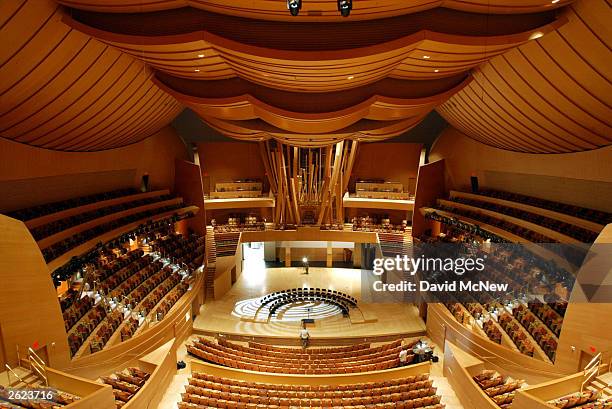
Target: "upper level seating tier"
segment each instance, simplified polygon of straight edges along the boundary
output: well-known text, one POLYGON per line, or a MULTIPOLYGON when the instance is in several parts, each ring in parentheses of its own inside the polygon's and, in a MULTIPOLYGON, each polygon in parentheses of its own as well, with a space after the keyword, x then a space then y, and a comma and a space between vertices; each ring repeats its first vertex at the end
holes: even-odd
POLYGON ((66 200, 45 204, 10 212, 6 215, 24 221, 30 220, 66 210, 67 209, 82 206, 101 201, 113 199, 118 197, 130 195, 138 193, 137 189, 131 188, 127 188, 86 196, 66 200))
POLYGON ((526 204, 574 216, 597 223, 601 225, 606 225, 612 222, 612 213, 599 210, 586 208, 579 206, 568 204, 558 202, 515 193, 491 189, 478 190, 478 194, 526 204))

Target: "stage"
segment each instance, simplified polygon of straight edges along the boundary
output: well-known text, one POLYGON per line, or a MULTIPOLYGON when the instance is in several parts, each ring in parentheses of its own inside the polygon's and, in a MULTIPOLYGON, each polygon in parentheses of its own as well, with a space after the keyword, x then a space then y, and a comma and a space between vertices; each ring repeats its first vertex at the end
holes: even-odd
POLYGON ((281 268, 265 268, 263 263, 245 263, 244 270, 230 290, 221 299, 206 303, 202 308, 201 313, 194 322, 194 334, 211 335, 223 334, 235 338, 263 337, 270 338, 275 342, 296 343, 302 317, 316 320, 308 328, 313 343, 325 344, 326 340, 333 339, 335 344, 344 339, 351 343, 367 338, 371 342, 400 337, 417 337, 425 334, 425 325, 419 316, 416 306, 409 304, 373 304, 361 303, 361 270, 338 268, 310 267, 308 276, 304 274, 304 268, 299 267, 281 268), (251 319, 259 304, 259 297, 277 291, 300 287, 325 288, 342 292, 352 296, 358 300, 357 309, 351 309, 350 317, 345 317, 326 304, 310 304, 296 305, 283 311, 269 321, 251 319))

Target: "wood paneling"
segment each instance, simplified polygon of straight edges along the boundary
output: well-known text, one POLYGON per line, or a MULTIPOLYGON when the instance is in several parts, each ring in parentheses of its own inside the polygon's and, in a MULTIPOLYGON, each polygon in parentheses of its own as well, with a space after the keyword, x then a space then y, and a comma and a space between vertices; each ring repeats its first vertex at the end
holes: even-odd
POLYGON ((123 146, 140 141, 155 133, 170 122, 182 109, 176 100, 159 89, 151 80, 152 73, 143 63, 67 26, 61 21, 65 11, 50 0, 6 0, 0 6, 0 41, 3 45, 0 49, 0 136, 19 142, 55 150, 74 151, 95 151, 123 146))
MULTIPOLYGON (((445 183, 444 179, 445 171, 445 159, 419 166, 417 179, 414 208, 417 209, 435 204, 436 199, 444 196, 445 188, 445 183)), ((418 237, 422 235, 427 228, 427 222, 421 212, 415 211, 412 217, 412 233, 413 237, 418 237)))
MULTIPOLYGON (((131 0, 59 0, 62 4, 81 9, 105 12, 122 13, 148 12, 173 9, 187 6, 224 14, 259 19, 287 21, 347 21, 340 16, 335 0, 309 0, 304 2, 299 16, 294 17, 289 14, 284 1, 254 0, 234 0, 230 2, 226 0, 150 0, 146 2, 131 0)), ((354 9, 351 13, 350 20, 365 20, 376 19, 417 12, 438 7, 443 7, 470 12, 485 13, 523 13, 543 11, 563 6, 572 1, 563 0, 555 4, 547 0, 473 0, 469 1, 459 0, 360 0, 355 2, 354 9)))
POLYGON ((7 363, 13 366, 17 366, 17 346, 23 355, 27 348, 37 343, 40 348, 46 347, 49 360, 48 365, 56 367, 66 365, 70 360, 66 333, 56 292, 48 269, 40 251, 24 223, 0 214, 0 283, 0 322, 7 363))
POLYGON ((612 34, 609 25, 611 14, 609 3, 605 0, 583 0, 570 5, 565 14, 569 23, 537 40, 525 44, 491 60, 473 71, 474 81, 438 109, 441 115, 455 127, 480 142, 504 149, 523 152, 542 153, 554 153, 583 151, 612 144, 612 69, 609 63, 611 54, 612 34))
POLYGON ((446 184, 448 189, 470 191, 470 176, 478 176, 480 187, 509 191, 575 205, 607 211, 612 207, 612 167, 608 165, 612 160, 612 146, 590 151, 564 154, 533 154, 508 151, 483 144, 470 138, 450 126, 442 133, 433 146, 429 156, 431 160, 446 159, 446 184))
POLYGON ((140 187, 142 174, 149 174, 149 187, 153 190, 173 188, 174 182, 174 158, 187 159, 186 147, 171 127, 165 127, 160 132, 145 140, 125 147, 97 152, 64 152, 47 150, 14 142, 0 138, 0 213, 66 199, 128 187, 140 187))
POLYGON ((512 17, 491 15, 490 19, 503 18, 508 20, 491 22, 479 15, 426 16, 417 22, 405 21, 376 21, 374 25, 359 29, 340 24, 324 26, 273 23, 265 24, 248 20, 222 22, 224 17, 213 17, 202 15, 206 22, 195 21, 191 32, 175 22, 182 20, 177 16, 146 16, 146 21, 139 21, 140 13, 126 17, 105 14, 85 15, 81 13, 78 18, 64 17, 66 24, 138 58, 159 70, 178 77, 206 80, 218 80, 237 76, 254 83, 277 89, 304 92, 324 92, 354 88, 389 77, 405 79, 424 79, 439 78, 460 73, 512 48, 529 41, 534 32, 548 33, 567 22, 565 18, 555 19, 551 14, 533 15, 518 27, 514 25, 523 20, 512 17), (158 24, 174 20, 168 32, 158 28, 158 24), (481 27, 480 31, 472 31, 475 26, 481 27), (507 31, 493 32, 503 27, 507 31), (459 25, 454 31, 448 27, 459 25))
POLYGON ((404 120, 420 121, 432 110, 469 83, 470 78, 462 75, 435 81, 415 81, 387 79, 374 84, 347 91, 320 93, 298 93, 268 89, 242 80, 202 81, 175 78, 159 73, 160 79, 155 81, 158 86, 195 112, 203 119, 211 118, 228 121, 244 121, 239 123, 248 124, 250 120, 258 120, 284 131, 301 135, 306 139, 309 135, 335 132, 348 127, 361 120, 380 122, 404 120))
POLYGON ((200 153, 201 167, 203 174, 204 190, 205 194, 214 191, 216 183, 227 182, 240 179, 256 179, 264 182, 263 191, 266 192, 270 189, 267 182, 266 172, 260 156, 258 145, 254 143, 228 142, 207 142, 198 144, 198 150, 200 153))
POLYGON ((186 220, 187 226, 200 235, 205 235, 205 221, 204 198, 202 183, 202 173, 199 165, 184 160, 178 159, 175 162, 175 195, 182 197, 185 204, 197 206, 200 210, 194 217, 186 220))

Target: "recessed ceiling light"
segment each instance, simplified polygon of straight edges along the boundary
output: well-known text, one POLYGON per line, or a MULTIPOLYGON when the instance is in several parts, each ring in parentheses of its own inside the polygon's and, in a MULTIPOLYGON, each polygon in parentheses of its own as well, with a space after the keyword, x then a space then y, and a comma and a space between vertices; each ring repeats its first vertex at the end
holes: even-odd
POLYGON ((355 76, 351 75, 347 77, 348 80, 352 80, 354 77, 355 76))
POLYGON ((560 0, 552 0, 551 3, 554 4, 558 3, 560 0))
POLYGON ((530 35, 529 40, 534 40, 539 38, 543 36, 544 34, 542 32, 538 31, 530 35))
POLYGON ((439 72, 439 69, 435 69, 434 72, 439 72))
POLYGON ((424 55, 423 58, 425 59, 429 59, 432 58, 428 55, 424 55))
POLYGON ((204 54, 198 54, 199 59, 200 58, 203 58, 204 56, 204 54))
POLYGON ((200 70, 198 69, 193 70, 196 72, 200 72, 200 70))

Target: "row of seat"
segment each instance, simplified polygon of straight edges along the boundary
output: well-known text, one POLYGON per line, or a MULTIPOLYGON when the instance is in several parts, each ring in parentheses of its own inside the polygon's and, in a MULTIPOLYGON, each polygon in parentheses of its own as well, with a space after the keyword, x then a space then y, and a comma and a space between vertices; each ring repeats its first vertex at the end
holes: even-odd
POLYGON ((523 304, 514 307, 512 312, 514 316, 532 336, 550 359, 554 362, 558 343, 557 339, 545 325, 530 311, 528 307, 523 304))
POLYGON ((388 385, 383 382, 379 383, 373 382, 360 385, 342 385, 342 387, 351 389, 343 389, 328 385, 311 389, 307 388, 293 389, 288 387, 283 389, 269 389, 265 388, 260 385, 248 385, 248 383, 241 385, 229 385, 205 379, 201 379, 194 375, 189 381, 189 385, 196 387, 205 389, 251 396, 308 399, 320 398, 335 399, 339 399, 347 397, 371 397, 395 394, 433 387, 433 381, 421 375, 408 378, 404 378, 404 382, 400 383, 394 382, 394 385, 388 385))
POLYGON ((351 355, 346 353, 340 354, 321 355, 317 354, 281 354, 270 351, 262 351, 246 346, 230 342, 224 339, 218 339, 218 345, 204 338, 200 338, 196 343, 212 347, 218 347, 227 352, 233 352, 248 357, 264 357, 270 362, 286 363, 299 365, 306 364, 329 364, 344 365, 348 364, 352 365, 357 362, 366 361, 373 363, 386 360, 391 356, 398 356, 403 349, 408 349, 414 345, 414 343, 407 346, 398 345, 397 347, 383 349, 373 348, 359 352, 370 352, 366 354, 363 353, 351 355))
POLYGON ((524 385, 524 381, 520 380, 516 380, 509 377, 504 377, 496 371, 490 370, 484 370, 472 378, 476 383, 485 393, 489 397, 499 406, 503 409, 510 408, 514 399, 515 391, 524 385))
MULTIPOLYGON (((459 208, 451 205, 439 205, 439 209, 445 211, 493 226, 534 243, 560 243, 555 239, 527 228, 499 218, 483 214, 482 212, 464 209, 459 208)), ((575 265, 580 265, 585 255, 585 249, 566 245, 564 246, 550 246, 550 249, 566 259, 571 263, 575 265)))
POLYGON ((223 378, 203 373, 194 372, 186 385, 186 391, 182 396, 182 401, 178 403, 179 408, 186 409, 214 408, 237 409, 255 409, 268 408, 272 409, 289 408, 349 408, 362 409, 366 408, 387 409, 411 409, 416 408, 443 409, 444 405, 440 403, 440 396, 436 395, 436 389, 427 374, 416 375, 404 378, 376 382, 336 385, 298 385, 270 384, 223 378))
MULTIPOLYGON (((398 353, 403 348, 408 348, 416 344, 417 341, 409 342, 406 347, 402 347, 402 340, 397 340, 392 342, 373 347, 369 344, 355 344, 353 349, 348 350, 348 347, 310 348, 305 349, 301 348, 281 347, 277 347, 252 341, 248 341, 248 349, 255 355, 288 357, 308 361, 308 360, 353 359, 381 354, 398 353)), ((237 344, 231 343, 223 339, 219 339, 218 342, 223 345, 228 345, 235 348, 238 347, 247 348, 237 344)))
POLYGON ((292 289, 277 291, 266 295, 260 299, 262 306, 284 298, 305 297, 322 297, 347 303, 354 308, 357 304, 357 299, 347 294, 334 290, 323 288, 294 288, 292 289))
MULTIPOLYGON (((312 347, 305 350, 301 348, 288 347, 284 347, 261 343, 254 341, 249 341, 249 346, 255 348, 267 351, 273 351, 281 353, 287 353, 298 354, 302 353, 309 354, 321 354, 323 355, 345 353, 356 353, 354 352, 372 348, 370 343, 366 343, 353 344, 345 346, 319 347, 312 347)), ((401 345, 401 340, 397 340, 389 344, 389 348, 401 345)))
POLYGON ((136 367, 130 367, 122 371, 117 372, 110 376, 104 376, 100 378, 102 382, 111 386, 114 394, 116 407, 118 409, 122 408, 126 403, 130 401, 139 390, 143 387, 150 376, 150 374, 136 367))
MULTIPOLYGON (((102 296, 108 296, 111 300, 109 306, 101 297, 97 305, 93 308, 93 300, 88 294, 84 298, 87 302, 76 301, 64 314, 72 318, 72 310, 78 306, 84 309, 95 309, 94 319, 87 317, 81 321, 75 336, 71 336, 69 341, 73 355, 77 352, 86 340, 91 336, 89 348, 92 353, 102 350, 111 337, 124 320, 124 311, 115 310, 107 315, 107 309, 114 308, 121 300, 123 305, 136 308, 144 314, 150 313, 157 305, 159 312, 166 313, 187 290, 188 284, 179 285, 182 277, 169 266, 165 266, 160 259, 155 260, 153 256, 148 254, 135 259, 133 255, 142 255, 143 251, 137 250, 126 254, 131 263, 118 270, 111 268, 115 273, 101 282, 97 288, 102 296), (92 331, 99 325, 98 329, 93 334, 92 331)), ((191 236, 187 239, 173 233, 166 236, 159 233, 159 239, 166 238, 166 244, 176 241, 179 245, 171 245, 172 249, 167 254, 181 263, 194 261, 195 254, 183 250, 194 248, 201 243, 201 238, 196 235, 191 236)), ((132 336, 139 326, 139 320, 132 318, 121 331, 121 339, 125 340, 132 336)), ((125 265, 114 260, 113 265, 125 265)), ((97 270, 91 274, 98 278, 97 270)), ((67 322, 67 327, 73 322, 67 322)), ((110 270, 103 270, 104 273, 110 270)))
POLYGON ((582 392, 578 392, 549 401, 546 403, 560 409, 567 409, 571 408, 582 409, 609 409, 612 405, 612 398, 602 398, 601 392, 589 391, 582 392))
POLYGON ((156 215, 176 210, 183 206, 180 204, 174 204, 140 212, 98 225, 90 229, 77 233, 42 250, 43 256, 47 262, 49 262, 59 257, 63 254, 84 243, 96 237, 125 225, 132 223, 138 220, 152 217, 156 215))
POLYGON ((36 241, 38 241, 78 225, 89 222, 93 220, 134 208, 172 199, 171 195, 161 195, 159 196, 137 199, 118 204, 112 205, 81 213, 47 223, 30 229, 30 231, 36 241))
POLYGON ((583 228, 572 224, 538 214, 515 208, 485 201, 460 197, 451 197, 450 200, 456 202, 500 213, 509 216, 521 219, 538 225, 561 233, 574 238, 582 242, 591 243, 597 238, 598 233, 583 228))
POLYGON ((24 221, 30 220, 69 209, 101 201, 113 199, 138 193, 137 189, 131 188, 126 188, 81 197, 55 202, 40 205, 11 212, 6 215, 24 221))
POLYGON ((534 197, 510 192, 491 189, 479 190, 478 194, 499 198, 505 200, 521 203, 570 215, 594 222, 603 225, 612 223, 612 213, 559 202, 534 197))
POLYGON ((239 369, 246 369, 263 372, 310 374, 353 373, 389 369, 399 366, 399 352, 407 349, 407 362, 411 363, 416 359, 411 349, 418 341, 413 342, 404 346, 390 343, 397 346, 390 348, 384 348, 376 347, 371 350, 359 350, 359 354, 348 356, 343 353, 335 355, 311 355, 302 353, 292 354, 287 352, 267 351, 240 345, 221 339, 216 343, 205 338, 198 338, 187 349, 190 354, 210 362, 239 369))

